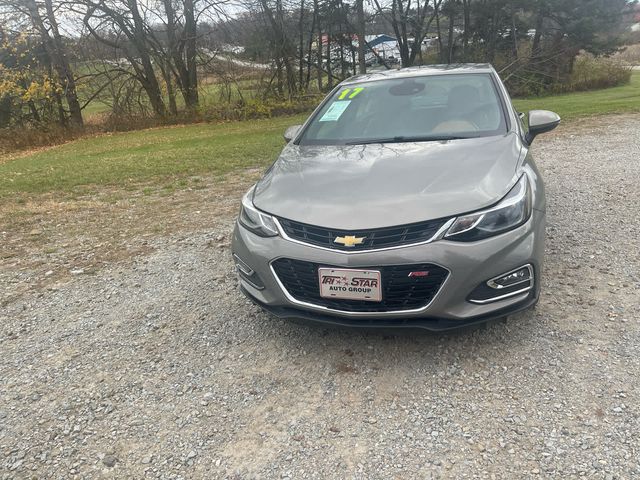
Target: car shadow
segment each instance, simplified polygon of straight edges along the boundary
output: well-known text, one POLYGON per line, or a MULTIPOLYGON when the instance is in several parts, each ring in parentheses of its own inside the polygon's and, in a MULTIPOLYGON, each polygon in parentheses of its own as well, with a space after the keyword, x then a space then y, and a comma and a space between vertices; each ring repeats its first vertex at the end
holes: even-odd
POLYGON ((417 328, 382 329, 335 326, 327 326, 299 321, 278 319, 264 312, 253 317, 262 325, 256 328, 269 329, 268 336, 278 335, 281 339, 278 343, 278 348, 285 357, 289 354, 294 355, 301 351, 313 353, 309 357, 313 362, 344 357, 346 352, 352 354, 347 357, 358 358, 363 362, 374 361, 383 365, 385 358, 394 358, 394 362, 403 361, 403 357, 415 360, 415 354, 429 359, 434 352, 438 352, 437 359, 444 362, 477 357, 490 358, 507 350, 527 345, 540 335, 542 313, 538 307, 511 315, 505 320, 495 320, 446 332, 434 332, 417 328))

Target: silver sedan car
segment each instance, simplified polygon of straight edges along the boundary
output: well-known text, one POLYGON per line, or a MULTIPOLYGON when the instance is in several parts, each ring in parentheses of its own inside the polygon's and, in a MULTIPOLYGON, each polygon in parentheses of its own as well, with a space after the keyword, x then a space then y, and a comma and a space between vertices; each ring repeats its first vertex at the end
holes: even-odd
POLYGON ((561 120, 555 113, 541 110, 529 111, 526 129, 496 71, 489 65, 467 64, 411 68, 356 76, 341 83, 325 99, 302 126, 290 127, 285 134, 287 144, 276 161, 244 197, 233 237, 232 250, 242 292, 263 309, 279 317, 350 326, 375 327, 412 327, 445 330, 498 318, 535 305, 539 296, 545 237, 545 196, 543 183, 529 150, 535 135, 554 129, 561 120))

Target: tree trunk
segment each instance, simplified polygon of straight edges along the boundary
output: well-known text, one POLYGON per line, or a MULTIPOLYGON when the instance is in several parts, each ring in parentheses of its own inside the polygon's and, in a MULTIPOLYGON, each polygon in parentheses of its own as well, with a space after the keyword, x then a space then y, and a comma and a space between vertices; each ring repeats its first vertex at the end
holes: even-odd
POLYGON ((284 98, 284 90, 283 85, 284 81, 283 79, 282 62, 280 58, 276 58, 275 60, 276 64, 276 76, 277 80, 276 85, 276 89, 280 98, 284 98))
POLYGON ((79 127, 83 127, 83 121, 81 107, 78 99, 74 75, 66 55, 65 49, 61 35, 60 36, 58 25, 53 8, 52 0, 45 0, 45 5, 57 56, 56 62, 59 76, 64 79, 65 85, 65 95, 69 109, 70 121, 72 125, 79 127))
POLYGON ((299 30, 299 37, 298 74, 298 84, 300 89, 303 90, 304 62, 304 7, 305 3, 304 0, 301 0, 300 5, 299 30))
POLYGON ((184 27, 178 41, 177 34, 181 27, 176 20, 176 15, 173 0, 163 0, 167 27, 168 61, 173 63, 177 78, 177 83, 184 100, 187 109, 192 110, 196 108, 199 102, 196 57, 196 24, 194 14, 193 0, 183 0, 184 27))
POLYGON ((502 19, 500 7, 496 5, 493 10, 489 27, 488 43, 488 47, 486 55, 486 61, 489 63, 494 63, 496 52, 497 41, 499 36, 498 29, 502 19))
POLYGON ((356 0, 357 20, 358 55, 359 73, 363 74, 366 73, 366 61, 365 38, 365 20, 363 4, 363 0, 356 0))
POLYGON ((311 74, 311 58, 312 54, 313 42, 315 32, 315 28, 317 19, 317 14, 314 9, 311 26, 309 32, 307 47, 306 77, 305 82, 305 90, 309 89, 311 74))
POLYGON ((543 11, 540 11, 536 18, 535 28, 535 32, 532 43, 531 57, 534 58, 540 53, 540 46, 542 35, 542 31, 544 20, 544 15, 543 11))
POLYGON ((405 12, 405 8, 401 0, 393 0, 392 5, 392 24, 398 43, 401 60, 401 64, 403 67, 407 67, 411 66, 411 62, 409 56, 407 29, 407 20, 408 12, 405 12))
MULTIPOLYGON (((344 79, 346 76, 345 69, 344 50, 345 40, 344 35, 343 24, 341 21, 339 24, 339 35, 338 37, 340 41, 339 46, 340 44, 340 59, 341 79, 344 79)), ((342 14, 342 2, 339 7, 341 7, 340 11, 342 14)))
POLYGON ((55 99, 57 107, 59 122, 62 127, 66 127, 67 125, 67 119, 62 101, 62 97, 56 92, 54 92, 53 95, 55 99))
POLYGON ((177 116, 178 110, 177 112, 176 94, 173 85, 172 75, 170 67, 168 61, 163 64, 161 69, 164 79, 166 87, 169 106, 169 111, 172 116, 177 116))
POLYGON ((439 58, 440 62, 444 63, 444 56, 442 39, 440 22, 439 7, 438 3, 435 7, 435 12, 434 12, 436 23, 438 42, 438 50, 439 58))
POLYGON ((516 20, 516 16, 515 9, 512 5, 512 26, 511 30, 513 43, 513 53, 514 59, 518 60, 518 45, 517 41, 516 20))
POLYGON ((450 0, 450 8, 448 13, 449 19, 448 33, 447 48, 448 52, 447 57, 447 63, 450 64, 453 62, 454 35, 454 15, 453 7, 450 0))
POLYGON ((194 0, 183 0, 184 14, 185 21, 184 36, 186 62, 188 83, 187 84, 187 90, 188 102, 186 98, 185 100, 188 108, 192 109, 197 107, 199 103, 198 81, 197 74, 197 47, 196 43, 197 37, 197 26, 195 18, 194 5, 194 0))
POLYGON ((463 61, 467 61, 467 51, 470 35, 470 24, 471 26, 470 17, 470 0, 462 0, 463 10, 463 32, 462 51, 463 61))
POLYGON ((161 117, 166 117, 167 111, 164 103, 159 85, 146 43, 146 34, 143 20, 138 9, 137 0, 127 0, 128 7, 132 15, 133 25, 132 40, 139 56, 140 62, 144 76, 141 80, 142 85, 149 98, 152 108, 156 114, 161 117))
POLYGON ((322 41, 322 32, 320 15, 319 6, 319 0, 314 0, 314 11, 316 15, 317 31, 317 46, 316 50, 317 60, 317 78, 318 90, 321 92, 323 89, 323 68, 322 64, 323 62, 322 58, 323 54, 322 41))
MULTIPOLYGON (((172 0, 165 0, 163 1, 167 24, 167 41, 168 57, 166 62, 162 67, 164 79, 167 86, 168 94, 171 84, 171 90, 173 90, 169 62, 173 62, 176 73, 178 87, 181 92, 187 106, 189 100, 188 89, 188 75, 186 66, 183 61, 179 48, 176 36, 177 24, 176 26, 175 12, 172 0)), ((172 105, 175 101, 175 93, 173 100, 169 94, 169 108, 171 114, 177 115, 177 105, 172 105)))
POLYGON ((333 89, 333 78, 332 69, 331 46, 331 32, 330 23, 329 21, 327 31, 327 60, 328 86, 327 84, 329 90, 333 89))
MULTIPOLYGON (((4 128, 10 125, 13 114, 14 109, 11 96, 5 96, 0 99, 0 128, 4 128)), ((35 120, 38 124, 40 121, 40 117, 32 101, 30 101, 29 106, 31 110, 35 120)))

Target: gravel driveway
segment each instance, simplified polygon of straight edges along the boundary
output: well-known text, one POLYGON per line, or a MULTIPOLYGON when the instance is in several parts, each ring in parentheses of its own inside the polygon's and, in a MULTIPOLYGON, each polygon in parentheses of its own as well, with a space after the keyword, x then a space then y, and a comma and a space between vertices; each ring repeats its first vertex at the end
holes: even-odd
MULTIPOLYGON (((50 273, 3 265, 0 316, 0 478, 356 478, 367 479, 454 478, 630 478, 640 476, 640 300, 640 116, 616 116, 564 125, 557 134, 536 139, 536 155, 548 187, 548 242, 542 299, 536 309, 482 329, 448 335, 383 333, 311 328, 272 319, 247 302, 238 291, 227 245, 235 206, 217 220, 203 220, 197 228, 145 236, 146 249, 129 258, 105 262, 92 271, 73 270, 67 278, 37 283, 32 278, 50 273)), ((221 201, 234 206, 241 190, 221 201)))

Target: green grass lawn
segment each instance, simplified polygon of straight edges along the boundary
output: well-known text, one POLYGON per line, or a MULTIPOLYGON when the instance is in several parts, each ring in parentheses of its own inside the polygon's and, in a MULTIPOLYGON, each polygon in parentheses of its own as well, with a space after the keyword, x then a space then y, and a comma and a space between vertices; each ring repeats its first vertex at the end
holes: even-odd
MULTIPOLYGON (((102 186, 145 189, 151 184, 156 187, 171 185, 193 176, 206 175, 220 176, 252 167, 264 167, 274 160, 284 144, 282 134, 287 126, 301 122, 306 115, 219 124, 200 124, 153 129, 86 138, 64 145, 26 155, 0 164, 0 198, 49 192, 88 193, 102 186)), ((534 109, 550 109, 560 114, 565 121, 589 115, 640 111, 640 73, 635 73, 629 85, 602 90, 536 98, 519 99, 514 102, 519 112, 534 109)))
POLYGON ((632 76, 630 84, 601 90, 580 92, 550 96, 516 99, 512 102, 518 111, 523 112, 534 109, 543 109, 555 111, 566 121, 580 117, 616 113, 640 112, 640 72, 636 71, 632 76))
POLYGON ((252 167, 264 167, 273 161, 284 144, 282 135, 287 126, 303 122, 304 116, 299 116, 218 124, 202 124, 152 129, 86 138, 5 162, 0 164, 0 198, 17 193, 71 192, 79 189, 84 194, 93 187, 103 185, 122 186, 143 184, 152 180, 159 185, 168 185, 177 178, 207 174, 220 175, 252 167))

